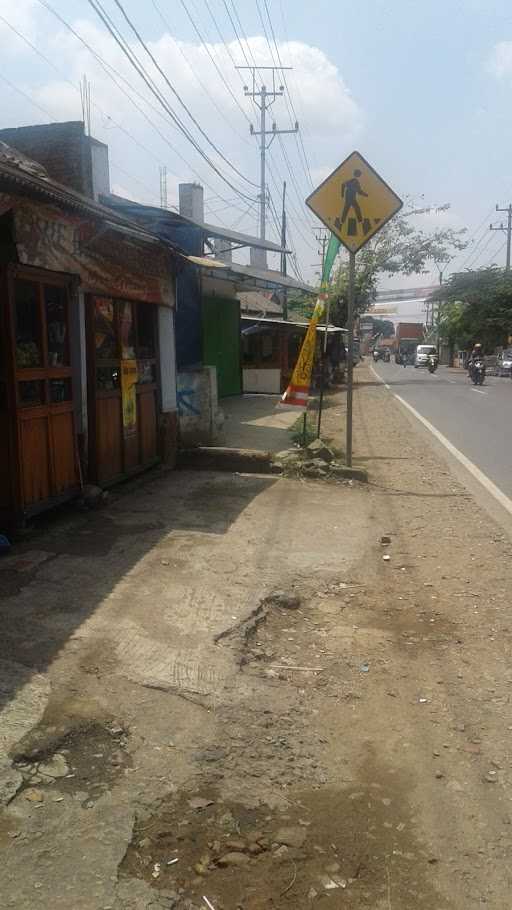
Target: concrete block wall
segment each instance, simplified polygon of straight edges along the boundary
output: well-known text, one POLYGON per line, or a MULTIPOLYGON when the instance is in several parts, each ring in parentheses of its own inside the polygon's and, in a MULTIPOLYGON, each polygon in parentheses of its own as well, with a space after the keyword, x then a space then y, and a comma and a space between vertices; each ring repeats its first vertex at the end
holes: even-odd
POLYGON ((216 368, 211 366, 188 368, 178 372, 177 381, 177 392, 180 446, 211 445, 217 441, 223 425, 223 415, 218 405, 217 383, 216 368))

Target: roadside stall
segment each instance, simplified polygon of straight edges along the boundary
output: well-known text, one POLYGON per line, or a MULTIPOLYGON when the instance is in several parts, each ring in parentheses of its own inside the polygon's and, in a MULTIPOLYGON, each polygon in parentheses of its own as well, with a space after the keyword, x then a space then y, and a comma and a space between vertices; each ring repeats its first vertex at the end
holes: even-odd
POLYGON ((19 521, 75 495, 86 480, 106 485, 155 463, 161 456, 162 425, 169 421, 161 411, 161 401, 168 398, 159 367, 160 331, 168 343, 174 299, 170 251, 161 241, 89 199, 49 179, 37 164, 4 149, 0 159, 0 277, 2 292, 0 308, 0 448, 0 526, 19 521))
MULTIPOLYGON (((278 394, 284 392, 287 387, 308 327, 308 323, 285 321, 280 319, 241 317, 243 388, 244 392, 256 392, 278 394)), ((334 375, 337 370, 338 375, 344 371, 345 356, 344 330, 330 324, 327 328, 327 375, 334 375)), ((321 363, 321 353, 326 330, 326 326, 317 326, 317 355, 315 359, 317 371, 321 363)))

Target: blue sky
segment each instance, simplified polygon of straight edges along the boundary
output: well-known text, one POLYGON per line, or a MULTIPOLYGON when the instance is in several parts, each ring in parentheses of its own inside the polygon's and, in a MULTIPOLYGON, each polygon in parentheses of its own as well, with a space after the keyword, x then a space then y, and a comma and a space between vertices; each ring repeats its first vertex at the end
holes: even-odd
MULTIPOLYGON (((295 66, 288 79, 293 105, 299 119, 313 183, 319 182, 356 146, 399 193, 426 205, 450 204, 450 211, 417 218, 421 227, 466 226, 474 244, 454 265, 503 262, 502 235, 485 233, 495 204, 512 202, 511 113, 512 87, 512 10, 506 0, 367 0, 336 4, 322 0, 312 3, 266 0, 283 62, 295 66)), ((75 87, 84 72, 92 82, 94 135, 110 144, 114 190, 144 201, 158 203, 160 163, 168 168, 169 202, 175 202, 179 180, 200 179, 206 183, 207 218, 249 231, 256 231, 257 207, 253 202, 258 172, 258 152, 248 134, 248 120, 256 120, 230 59, 244 62, 223 0, 187 0, 187 7, 208 47, 202 46, 179 0, 155 0, 169 26, 164 25, 152 1, 125 0, 126 9, 198 121, 225 156, 248 178, 243 181, 209 149, 213 159, 232 177, 237 193, 222 183, 162 113, 147 106, 158 106, 113 42, 86 0, 49 0, 57 11, 140 93, 137 101, 152 121, 151 125, 119 90, 82 45, 35 0, 0 1, 0 15, 32 42, 59 69, 57 74, 0 20, 3 74, 17 89, 3 85, 2 123, 7 126, 80 117, 80 99, 75 87), (225 77, 222 82, 208 55, 208 49, 225 77), (234 104, 233 95, 238 98, 245 114, 234 104)), ((300 269, 307 278, 313 278, 317 257, 311 219, 302 202, 312 187, 299 147, 292 136, 275 143, 271 152, 271 192, 277 210, 282 179, 287 178, 290 196, 290 227, 300 269)), ((255 0, 242 0, 235 6, 252 55, 260 65, 272 62, 255 0)), ((278 127, 290 127, 290 116, 282 99, 273 108, 278 127)), ((122 24, 113 0, 102 0, 107 10, 122 24)), ((425 284, 426 276, 418 276, 411 284, 425 284)), ((268 29, 264 0, 258 0, 268 29)))

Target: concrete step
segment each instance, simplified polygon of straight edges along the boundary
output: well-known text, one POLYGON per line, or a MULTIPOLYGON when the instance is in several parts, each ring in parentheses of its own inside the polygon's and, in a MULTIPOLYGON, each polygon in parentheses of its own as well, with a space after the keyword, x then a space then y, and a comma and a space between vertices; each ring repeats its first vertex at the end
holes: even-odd
POLYGON ((188 469, 226 471, 242 473, 274 474, 281 473, 280 469, 275 467, 272 462, 272 453, 249 449, 208 446, 200 446, 192 448, 181 449, 178 455, 178 467, 188 469))

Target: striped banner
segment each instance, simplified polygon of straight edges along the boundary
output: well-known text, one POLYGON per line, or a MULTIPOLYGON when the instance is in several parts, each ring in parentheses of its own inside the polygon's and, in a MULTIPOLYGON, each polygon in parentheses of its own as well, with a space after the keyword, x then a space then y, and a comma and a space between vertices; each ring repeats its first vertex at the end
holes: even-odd
POLYGON ((325 313, 325 304, 326 294, 320 294, 317 300, 290 382, 277 407, 295 408, 298 413, 306 411, 307 407, 316 346, 316 331, 318 323, 325 313))
POLYGON ((331 234, 327 249, 322 272, 321 291, 317 299, 313 313, 290 383, 277 406, 281 408, 292 408, 298 412, 305 412, 307 408, 315 353, 316 339, 316 331, 318 323, 325 313, 329 280, 333 264, 340 247, 340 242, 335 235, 331 234))

